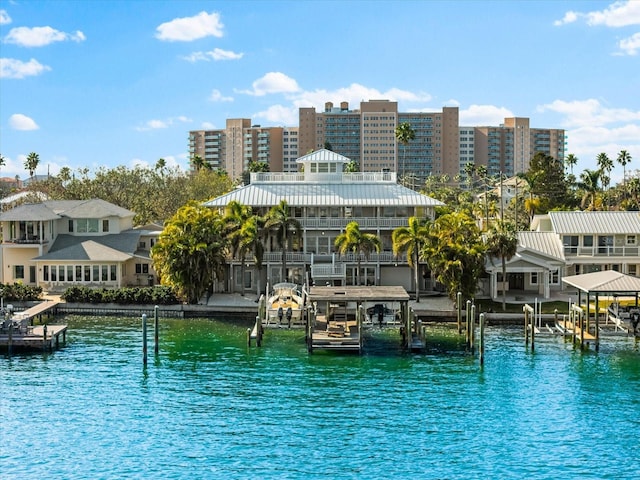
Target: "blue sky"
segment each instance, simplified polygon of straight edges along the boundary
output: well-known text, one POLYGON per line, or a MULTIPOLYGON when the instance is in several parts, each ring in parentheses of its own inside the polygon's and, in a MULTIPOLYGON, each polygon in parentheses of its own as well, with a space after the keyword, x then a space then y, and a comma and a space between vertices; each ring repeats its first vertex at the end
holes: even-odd
MULTIPOLYGON (((640 169, 640 1, 372 1, 137 1, 109 0, 65 1, 3 0, 0 4, 0 151, 6 162, 0 176, 27 178, 23 160, 32 150, 41 156, 37 174, 56 174, 61 167, 82 168, 152 165, 160 158, 186 169, 188 130, 224 127, 226 118, 247 118, 264 126, 297 126, 299 107, 323 108, 325 101, 348 101, 356 109, 362 99, 396 99, 401 111, 440 111, 443 106, 460 106, 460 125, 498 125, 508 116, 530 117, 532 127, 567 129, 569 152, 579 156, 577 171, 596 167, 595 156, 603 151, 613 159, 625 148, 633 158, 628 168, 640 169)), ((622 167, 616 164, 613 181, 622 177, 622 167)))

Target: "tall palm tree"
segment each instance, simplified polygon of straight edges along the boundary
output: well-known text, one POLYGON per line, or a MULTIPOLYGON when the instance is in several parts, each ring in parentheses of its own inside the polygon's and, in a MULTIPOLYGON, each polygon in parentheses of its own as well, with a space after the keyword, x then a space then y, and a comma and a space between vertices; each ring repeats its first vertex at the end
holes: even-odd
POLYGON ((565 160, 565 162, 570 169, 570 173, 573 175, 573 167, 577 164, 578 160, 577 156, 573 154, 568 154, 565 160))
POLYGON ((613 162, 604 152, 597 155, 597 164, 601 172, 600 178, 602 182, 603 188, 608 191, 610 182, 610 173, 613 167, 613 162))
POLYGON ((488 233, 486 238, 487 252, 491 256, 500 258, 502 269, 502 310, 506 310, 506 292, 504 285, 506 282, 506 261, 510 260, 517 252, 518 241, 514 225, 506 222, 498 222, 488 233))
POLYGON ((617 158, 617 162, 621 165, 623 166, 623 190, 626 196, 626 165, 630 163, 631 159, 631 155, 625 150, 621 150, 617 158))
POLYGON ((405 175, 405 163, 407 147, 410 141, 413 141, 415 138, 415 132, 411 126, 410 122, 402 122, 396 126, 395 131, 395 135, 396 139, 399 143, 403 145, 402 176, 403 179, 405 175))
MULTIPOLYGON (((244 257, 247 253, 246 250, 241 250, 241 245, 243 241, 243 235, 242 228, 248 221, 252 215, 251 207, 245 205, 239 202, 234 200, 227 205, 223 219, 225 236, 230 241, 231 253, 233 257, 239 256, 241 264, 241 282, 243 286, 242 293, 244 296, 244 257)), ((231 284, 230 289, 235 287, 231 284)))
POLYGON ((26 157, 24 164, 25 169, 29 172, 30 179, 32 179, 40 161, 38 153, 32 152, 26 157))
POLYGON ((429 228, 426 220, 413 216, 408 218, 408 227, 397 227, 392 233, 392 246, 394 255, 406 252, 409 265, 414 268, 414 278, 416 289, 416 302, 418 303, 420 299, 419 295, 420 287, 419 279, 420 259, 423 245, 427 242, 429 234, 429 228))
POLYGON ((357 222, 353 221, 346 225, 345 231, 337 236, 334 244, 341 255, 352 252, 356 255, 357 263, 357 283, 361 284, 360 272, 361 268, 361 254, 368 260, 370 253, 374 251, 379 252, 382 247, 382 243, 380 239, 377 235, 369 233, 365 233, 361 231, 357 222))
POLYGON ((286 260, 286 255, 289 245, 289 234, 292 233, 299 236, 301 235, 302 229, 300 222, 291 215, 289 206, 286 200, 282 200, 279 204, 272 207, 267 214, 264 229, 270 231, 274 231, 276 236, 276 240, 278 244, 282 249, 282 280, 287 282, 288 274, 286 260))
POLYGON ((194 170, 197 171, 204 169, 211 169, 211 165, 202 157, 201 156, 196 154, 191 159, 191 165, 194 170))
POLYGON ((580 182, 578 182, 578 187, 585 191, 584 192, 581 202, 581 208, 584 210, 593 210, 597 209, 597 195, 600 190, 599 182, 602 174, 601 170, 593 170, 585 169, 580 176, 580 182))
MULTIPOLYGON (((242 286, 241 295, 244 296, 245 292, 245 284, 244 280, 245 268, 245 259, 247 255, 252 255, 258 272, 262 270, 262 263, 264 250, 262 234, 260 225, 261 219, 257 216, 252 216, 245 222, 237 233, 240 238, 237 248, 241 263, 241 274, 242 286)), ((257 291, 260 292, 259 277, 257 280, 257 291)))

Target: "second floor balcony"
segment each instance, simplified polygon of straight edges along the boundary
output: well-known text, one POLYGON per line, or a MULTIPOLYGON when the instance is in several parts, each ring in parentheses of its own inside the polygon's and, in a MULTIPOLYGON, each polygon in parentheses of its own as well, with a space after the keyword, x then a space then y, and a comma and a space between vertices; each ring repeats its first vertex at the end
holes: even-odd
POLYGON ((640 248, 635 245, 631 246, 564 246, 564 253, 566 257, 639 257, 640 253, 640 248))

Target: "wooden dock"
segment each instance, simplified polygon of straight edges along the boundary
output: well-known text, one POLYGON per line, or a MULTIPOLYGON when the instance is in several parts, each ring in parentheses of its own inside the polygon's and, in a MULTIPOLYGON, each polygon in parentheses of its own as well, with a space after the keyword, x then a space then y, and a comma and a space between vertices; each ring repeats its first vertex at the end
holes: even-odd
POLYGON ((66 344, 66 337, 67 325, 51 325, 43 324, 34 326, 34 319, 37 317, 41 319, 44 314, 51 316, 60 301, 45 301, 33 306, 26 310, 12 315, 7 314, 5 319, 0 322, 0 347, 6 347, 10 353, 13 348, 24 348, 31 349, 52 350, 60 346, 60 337, 62 337, 62 342, 66 344))

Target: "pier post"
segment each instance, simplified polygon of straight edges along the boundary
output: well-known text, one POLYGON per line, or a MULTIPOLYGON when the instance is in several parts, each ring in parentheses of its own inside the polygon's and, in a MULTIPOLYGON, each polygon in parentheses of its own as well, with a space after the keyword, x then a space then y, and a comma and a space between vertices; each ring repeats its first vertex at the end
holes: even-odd
POLYGON ((524 316, 524 320, 525 340, 525 346, 528 346, 529 340, 529 316, 528 304, 523 307, 524 316))
POLYGON ((13 326, 11 322, 10 321, 8 328, 8 356, 10 357, 12 354, 12 347, 13 335, 12 330, 13 332, 13 326))
POLYGON ((462 334, 462 294, 461 292, 457 292, 457 324, 458 334, 462 334))
POLYGON ((466 342, 467 346, 469 346, 470 338, 470 327, 471 305, 471 300, 467 300, 466 305, 466 342))
POLYGON ((43 350, 47 348, 47 326, 48 325, 44 324, 43 329, 43 350))
POLYGON ((251 345, 251 328, 247 328, 247 346, 250 347, 251 345))
POLYGON ((155 304, 154 311, 154 351, 155 355, 158 355, 159 351, 159 306, 155 304))
POLYGON ((473 355, 475 347, 474 343, 475 339, 474 340, 475 332, 475 321, 476 307, 474 303, 471 307, 470 326, 470 331, 469 335, 470 339, 470 350, 473 355))
POLYGON ((484 356, 485 342, 484 338, 485 318, 485 314, 481 313, 479 317, 479 323, 480 321, 479 328, 480 329, 479 336, 479 362, 482 367, 484 363, 484 356))
POLYGON ((145 368, 147 365, 147 316, 146 314, 142 314, 142 320, 143 354, 143 364, 145 368))

